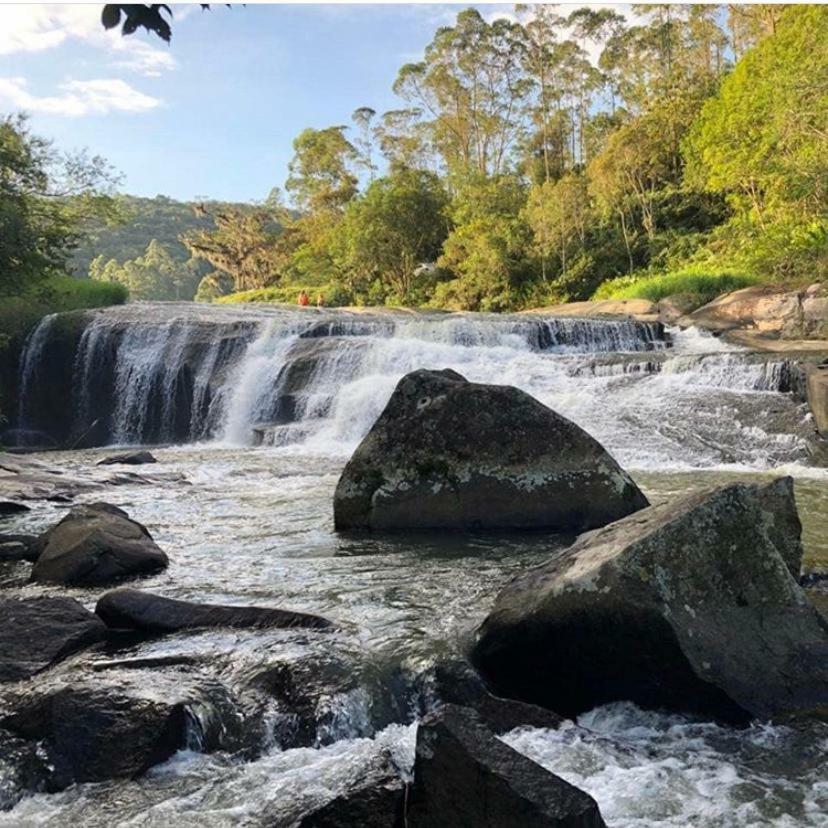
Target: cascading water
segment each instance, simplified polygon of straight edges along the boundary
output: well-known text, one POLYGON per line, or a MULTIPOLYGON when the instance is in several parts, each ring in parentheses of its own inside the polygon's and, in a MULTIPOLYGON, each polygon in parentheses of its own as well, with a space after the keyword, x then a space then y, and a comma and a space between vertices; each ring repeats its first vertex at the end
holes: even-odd
MULTIPOLYGON (((63 401, 75 435, 92 434, 91 445, 165 442, 153 451, 159 463, 111 488, 112 467, 96 467, 102 451, 89 449, 43 454, 37 459, 75 479, 88 476, 105 487, 80 495, 79 500, 111 499, 147 526, 172 561, 167 571, 141 581, 139 588, 173 598, 230 604, 274 606, 321 614, 337 622, 337 632, 318 636, 301 630, 195 630, 85 654, 35 678, 40 687, 52 681, 131 689, 154 703, 171 688, 187 688, 182 750, 140 778, 75 785, 59 793, 25 792, 0 754, 0 810, 0 826, 198 825, 202 828, 293 825, 301 813, 358 783, 389 758, 404 775, 411 770, 416 723, 431 699, 427 672, 435 662, 463 652, 469 631, 490 609, 498 590, 517 574, 548 559, 568 540, 545 534, 505 536, 352 537, 334 532, 330 505, 340 469, 406 372, 420 367, 453 368, 474 381, 515 384, 577 422, 604 443, 653 500, 713 483, 760 478, 781 466, 795 474, 806 556, 813 565, 828 561, 828 493, 824 470, 807 466, 810 424, 793 394, 795 367, 788 359, 747 353, 697 331, 664 331, 658 324, 546 318, 542 315, 406 314, 138 303, 91 313, 76 335, 64 377, 49 362, 62 343, 54 320, 46 320, 30 339, 22 364, 21 419, 37 428, 42 385, 50 378, 63 385, 49 399, 63 401), (297 663, 296 684, 283 684, 297 663)), ((522 729, 502 736, 509 744, 595 796, 609 824, 630 828, 823 826, 828 803, 824 782, 825 728, 760 724, 742 731, 618 704, 597 709, 556 731, 522 729)), ((38 533, 64 514, 63 505, 50 502, 5 523, 4 531, 38 533)), ((3 584, 27 596, 54 594, 54 586, 31 583, 24 564, 2 564, 3 584)), ((102 590, 78 587, 71 594, 92 608, 102 590)))
MULTIPOLYGON (((792 367, 783 359, 759 359, 696 331, 667 333, 659 324, 623 320, 550 318, 537 313, 525 315, 361 313, 311 310, 201 308, 195 305, 137 305, 97 313, 80 336, 74 363, 74 435, 83 434, 97 417, 109 420, 102 441, 114 444, 164 443, 214 439, 225 445, 269 444, 337 454, 350 452, 382 409, 400 377, 416 368, 453 368, 473 381, 516 385, 573 420, 604 442, 622 463, 643 468, 688 468, 730 465, 759 469, 778 462, 807 460, 808 450, 802 411, 778 393, 792 389, 792 367), (780 409, 789 416, 780 426, 780 409)), ((22 363, 21 423, 28 420, 28 392, 38 376, 38 362, 52 322, 47 318, 33 334, 22 363)))

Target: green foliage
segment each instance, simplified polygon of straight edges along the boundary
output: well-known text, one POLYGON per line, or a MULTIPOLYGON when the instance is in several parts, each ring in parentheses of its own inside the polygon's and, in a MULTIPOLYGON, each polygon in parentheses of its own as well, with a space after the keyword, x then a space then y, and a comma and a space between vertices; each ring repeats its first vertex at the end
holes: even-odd
POLYGON ((385 299, 403 302, 422 301, 422 290, 418 298, 418 275, 429 273, 422 265, 436 261, 448 231, 448 221, 445 215, 448 197, 438 177, 432 173, 415 170, 399 170, 371 183, 364 195, 349 204, 340 228, 341 260, 352 290, 364 293, 375 283, 380 286, 385 299))
POLYGON ((756 277, 734 272, 711 272, 700 269, 688 269, 656 275, 645 274, 628 276, 605 282, 594 294, 594 299, 646 299, 656 303, 667 296, 680 295, 688 302, 689 307, 698 307, 727 292, 737 290, 758 283, 756 277))
POLYGON ((152 240, 157 240, 177 262, 186 262, 191 256, 179 237, 194 231, 213 228, 213 214, 225 210, 249 211, 255 208, 249 205, 210 201, 204 202, 182 202, 163 196, 144 198, 126 195, 113 196, 113 210, 108 216, 84 221, 79 229, 83 236, 70 259, 70 272, 79 276, 87 276, 92 260, 98 256, 103 256, 106 262, 113 258, 120 264, 141 257, 152 240))
MULTIPOLYGON (((276 243, 283 229, 278 221, 281 210, 269 206, 245 210, 226 208, 216 211, 213 216, 215 227, 210 230, 196 230, 182 236, 181 240, 194 258, 204 259, 215 268, 228 274, 232 279, 235 290, 245 290, 263 286, 278 277, 277 266, 276 243)), ((159 267, 159 262, 152 262, 151 267, 159 267)), ((170 268, 170 278, 175 270, 170 268)))
POLYGON ((25 117, 19 116, 0 119, 0 294, 10 294, 26 290, 32 283, 65 270, 68 257, 79 240, 81 224, 90 217, 106 215, 112 207, 108 192, 114 180, 111 170, 101 157, 88 157, 85 153, 60 153, 47 141, 31 133, 25 117))
POLYGON ((713 234, 708 255, 722 261, 748 265, 771 278, 796 280, 824 278, 828 265, 828 85, 828 49, 828 6, 803 5, 786 8, 774 23, 775 33, 767 37, 741 59, 731 75, 723 81, 719 93, 708 101, 684 143, 688 160, 687 181, 727 198, 734 212, 733 220, 713 234))
POLYGON ((495 311, 610 295, 658 297, 680 291, 699 303, 753 278, 799 282, 828 278, 828 7, 781 5, 723 6, 653 4, 639 7, 630 22, 613 9, 580 8, 563 16, 554 5, 518 6, 514 18, 490 20, 473 7, 460 12, 453 23, 436 30, 420 61, 401 66, 394 85, 403 107, 382 113, 361 105, 348 125, 304 130, 296 139, 286 187, 297 211, 285 210, 276 192, 264 205, 186 205, 162 199, 118 201, 124 221, 118 228, 92 226, 93 247, 78 254, 81 272, 128 285, 134 297, 195 297, 200 301, 273 301, 294 304, 299 290, 325 294, 328 304, 404 304, 495 311))
POLYGON ((153 238, 148 245, 143 255, 120 264, 114 258, 105 263, 102 255, 95 258, 90 265, 89 278, 98 282, 120 284, 126 288, 133 299, 152 300, 189 300, 193 299, 201 279, 201 269, 193 259, 185 263, 178 263, 162 244, 153 238))

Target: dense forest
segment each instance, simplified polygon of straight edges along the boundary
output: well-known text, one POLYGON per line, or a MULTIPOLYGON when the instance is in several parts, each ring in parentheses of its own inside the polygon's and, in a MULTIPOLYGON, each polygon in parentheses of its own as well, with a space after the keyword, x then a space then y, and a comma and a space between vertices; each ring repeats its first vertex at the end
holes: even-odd
POLYGON ((650 5, 637 7, 631 21, 612 10, 577 9, 564 18, 555 6, 517 6, 514 17, 488 21, 474 8, 459 12, 455 25, 437 30, 421 62, 401 66, 393 89, 406 106, 380 115, 365 105, 354 111, 353 124, 305 130, 294 140, 295 153, 285 187, 300 214, 288 217, 275 197, 251 215, 224 214, 215 232, 201 231, 189 248, 232 276, 235 290, 254 290, 244 298, 289 298, 284 286, 327 286, 336 302, 394 303, 494 311, 631 292, 671 273, 670 285, 697 284, 701 276, 730 286, 757 279, 794 283, 824 279, 828 268, 828 6, 761 6, 650 5), (280 233, 268 232, 268 219, 281 225, 280 233))
MULTIPOLYGON (((133 298, 293 301, 299 288, 323 293, 328 304, 391 304, 499 311, 602 296, 650 295, 666 286, 703 292, 761 280, 794 284, 823 280, 828 270, 828 7, 813 5, 636 5, 627 19, 615 11, 537 5, 489 20, 474 8, 459 12, 455 24, 436 31, 420 62, 402 65, 392 86, 402 105, 384 114, 359 105, 350 124, 306 129, 295 139, 288 180, 261 204, 186 204, 165 198, 142 199, 113 195, 116 182, 101 159, 63 159, 78 180, 73 187, 49 195, 52 224, 40 206, 55 176, 55 151, 29 133, 25 120, 6 118, 3 141, 16 143, 42 180, 8 205, 26 203, 33 236, 25 268, 7 251, 6 289, 21 281, 12 272, 67 272, 128 290, 133 298)), ((5 224, 20 219, 4 208, 5 224)))

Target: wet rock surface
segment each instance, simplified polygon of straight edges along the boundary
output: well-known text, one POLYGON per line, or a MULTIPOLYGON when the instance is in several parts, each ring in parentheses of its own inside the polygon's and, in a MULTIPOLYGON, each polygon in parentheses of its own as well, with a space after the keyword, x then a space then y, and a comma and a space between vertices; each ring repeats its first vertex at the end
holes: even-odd
POLYGON ((67 597, 46 597, 23 599, 0 599, 0 682, 11 682, 25 679, 76 652, 101 641, 106 637, 106 627, 95 615, 87 610, 77 600, 67 597))
POLYGON ((473 826, 484 828, 600 828, 605 825, 596 802, 587 794, 510 748, 487 729, 473 712, 463 707, 447 705, 423 720, 418 731, 413 785, 408 800, 405 824, 411 828, 444 828, 448 826, 473 826))
POLYGON ((500 593, 493 611, 479 628, 472 659, 499 692, 573 715, 613 700, 632 700, 643 706, 695 712, 728 720, 823 714, 828 704, 828 627, 798 584, 801 546, 791 478, 781 478, 769 484, 733 484, 692 494, 650 508, 582 537, 560 556, 516 578, 500 593))
POLYGON ((481 678, 468 662, 458 659, 438 663, 426 676, 431 692, 441 704, 454 704, 472 709, 486 726, 496 734, 501 734, 518 727, 557 728, 564 719, 554 712, 539 706, 511 699, 501 698, 489 692, 481 678))
MULTIPOLYGON (((191 710, 203 696, 203 691, 193 679, 179 673, 161 670, 109 671, 105 678, 68 667, 14 688, 4 695, 0 726, 19 738, 39 744, 47 770, 44 782, 49 791, 61 790, 73 783, 135 777, 187 745, 191 730, 191 710)), ((219 747, 205 739, 204 749, 219 747)))
POLYGON ((204 604, 172 599, 133 589, 119 589, 107 593, 98 601, 95 612, 109 627, 131 629, 150 634, 163 634, 189 629, 209 627, 262 628, 276 627, 280 628, 303 627, 321 629, 333 627, 333 623, 319 616, 279 609, 245 606, 227 606, 204 604))
POLYGON ((73 508, 60 522, 42 535, 37 544, 39 554, 32 572, 32 579, 36 581, 80 585, 95 585, 112 583, 128 577, 154 573, 168 566, 168 557, 156 544, 144 526, 128 517, 127 513, 117 507, 104 503, 94 503, 73 508))
POLYGON ((578 531, 603 525, 648 505, 644 495, 599 443, 580 428, 515 387, 470 383, 454 371, 419 370, 406 375, 399 383, 385 409, 347 463, 337 486, 333 506, 337 530, 506 529, 547 529, 555 531, 578 531))
MULTIPOLYGON (((376 763, 374 767, 366 768, 359 783, 342 792, 326 803, 302 816, 292 824, 292 828, 375 828, 404 828, 405 785, 398 771, 389 763, 376 763)), ((277 819, 270 820, 266 816, 262 825, 276 828, 286 823, 277 819)))
POLYGON ((149 451, 133 451, 109 456, 99 461, 97 465, 101 466, 121 464, 122 465, 140 465, 157 463, 156 459, 149 451))

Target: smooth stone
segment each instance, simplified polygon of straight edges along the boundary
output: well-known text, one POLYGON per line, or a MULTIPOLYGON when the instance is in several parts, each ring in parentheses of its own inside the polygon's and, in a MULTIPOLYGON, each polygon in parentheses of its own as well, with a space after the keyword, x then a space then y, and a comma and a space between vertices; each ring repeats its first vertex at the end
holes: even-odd
POLYGON ((107 593, 100 598, 95 609, 96 614, 111 628, 134 629, 150 634, 164 634, 187 629, 211 627, 254 628, 289 628, 300 627, 318 629, 332 628, 332 622, 319 616, 286 610, 248 606, 227 606, 197 603, 168 598, 133 589, 119 589, 107 593))
POLYGON ((32 579, 36 581, 80 585, 99 585, 111 583, 132 576, 153 574, 168 566, 168 557, 157 545, 146 528, 130 518, 122 509, 105 503, 94 503, 75 507, 57 524, 41 536, 37 544, 40 552, 32 572, 32 579))
POLYGON ((157 463, 157 459, 148 451, 135 451, 109 456, 99 461, 96 465, 100 466, 105 465, 123 464, 126 465, 137 465, 157 463))

